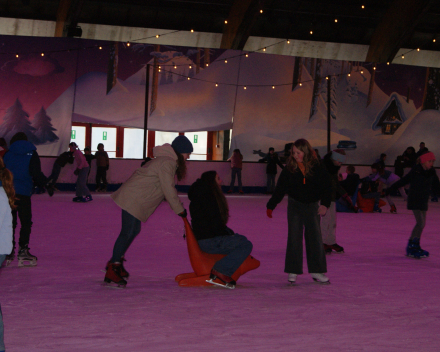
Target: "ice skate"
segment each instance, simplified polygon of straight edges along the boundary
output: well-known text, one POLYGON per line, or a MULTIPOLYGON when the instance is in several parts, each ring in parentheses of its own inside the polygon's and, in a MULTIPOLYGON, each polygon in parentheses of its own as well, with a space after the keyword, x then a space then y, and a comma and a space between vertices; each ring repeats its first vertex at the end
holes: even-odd
POLYGON ((127 281, 122 278, 121 273, 121 263, 113 263, 109 262, 108 264, 107 262, 106 272, 104 280, 104 282, 110 286, 110 285, 118 287, 125 287, 127 283, 127 281))
POLYGON ((216 270, 212 269, 210 276, 210 277, 206 282, 219 286, 230 289, 234 289, 236 284, 236 282, 230 277, 220 273, 216 270))
POLYGON ((332 249, 330 245, 324 244, 323 243, 325 254, 330 254, 332 253, 332 249))
POLYGON ((288 282, 293 285, 294 284, 296 283, 297 275, 298 274, 290 273, 288 275, 288 282))
POLYGON ((76 197, 75 197, 71 200, 74 202, 81 202, 82 201, 82 197, 78 196, 76 197))
POLYGON ((390 213, 395 213, 393 214, 397 213, 397 210, 395 205, 392 205, 390 209, 390 213))
POLYGON ((342 253, 344 252, 344 248, 336 243, 334 244, 329 246, 331 249, 338 253, 342 253))
POLYGON ((406 250, 406 256, 417 259, 429 257, 429 252, 420 248, 420 240, 419 238, 409 239, 408 244, 406 250))
POLYGON ((381 208, 380 208, 378 203, 375 203, 373 208, 373 212, 381 213, 382 212, 381 208))
POLYGON ((15 251, 13 248, 13 252, 12 250, 11 254, 7 255, 6 256, 5 260, 3 264, 3 266, 7 267, 8 266, 9 266, 11 262, 15 259, 15 251))
POLYGON ((80 201, 83 202, 89 202, 93 200, 92 196, 90 195, 86 195, 88 196, 82 197, 80 201))
POLYGON ((25 247, 20 247, 17 257, 19 267, 32 267, 37 265, 37 257, 31 254, 30 254, 28 246, 23 246, 25 247))
MULTIPOLYGON (((126 261, 124 257, 121 258, 120 267, 120 276, 125 279, 128 279, 130 275, 129 274, 126 270, 124 266, 123 267, 123 262, 126 261)), ((107 271, 111 262, 109 261, 106 266, 105 270, 107 271)))
POLYGON ((310 273, 311 276, 315 282, 322 284, 330 284, 329 278, 324 274, 322 273, 310 273))

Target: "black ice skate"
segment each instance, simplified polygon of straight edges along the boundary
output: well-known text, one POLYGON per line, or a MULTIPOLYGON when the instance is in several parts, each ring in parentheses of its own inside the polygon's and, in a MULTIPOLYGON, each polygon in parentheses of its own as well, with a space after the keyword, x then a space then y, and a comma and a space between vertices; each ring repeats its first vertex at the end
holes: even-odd
POLYGON ((18 261, 18 266, 21 267, 33 267, 37 265, 37 257, 31 254, 30 254, 28 246, 27 245, 23 247, 20 247, 17 257, 18 261))
POLYGON ((415 238, 409 240, 406 250, 406 254, 407 256, 412 258, 419 259, 429 257, 429 252, 420 248, 420 240, 419 238, 415 238))
POLYGON ((236 285, 236 283, 232 278, 221 273, 213 269, 212 270, 210 276, 210 277, 206 282, 219 286, 230 289, 234 289, 236 285))

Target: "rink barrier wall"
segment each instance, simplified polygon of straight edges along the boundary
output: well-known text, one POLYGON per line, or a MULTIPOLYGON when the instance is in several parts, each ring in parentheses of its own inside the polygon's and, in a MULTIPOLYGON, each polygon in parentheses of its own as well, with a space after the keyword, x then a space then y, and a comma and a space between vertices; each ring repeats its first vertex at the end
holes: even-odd
MULTIPOLYGON (((176 186, 179 192, 187 193, 191 184, 197 180, 203 172, 211 170, 216 170, 223 182, 223 191, 228 191, 231 178, 231 171, 230 162, 224 161, 187 161, 187 175, 184 180, 176 182, 176 186)), ((135 170, 141 166, 142 159, 110 159, 110 166, 107 172, 108 188, 110 192, 117 190, 132 174, 135 170)), ((266 163, 252 162, 243 162, 242 177, 243 191, 246 193, 262 193, 266 191, 266 163)), ((57 182, 57 188, 61 191, 74 191, 77 177, 73 173, 76 167, 75 164, 67 164, 61 171, 60 175, 57 182)), ((53 164, 57 157, 40 157, 42 171, 48 177, 51 173, 53 164)), ((88 185, 91 191, 95 191, 96 163, 92 161, 91 170, 88 179, 88 185)), ((370 165, 354 165, 361 178, 366 176, 371 173, 370 165)), ((238 192, 238 180, 236 180, 234 192, 238 192)), ((277 180, 282 169, 278 166, 277 180)), ((346 165, 341 166, 341 172, 345 172, 346 165)), ((390 166, 385 168, 394 172, 394 167, 390 166)), ((440 177, 440 169, 436 168, 437 173, 440 177)), ((410 169, 405 169, 406 174, 410 169)))

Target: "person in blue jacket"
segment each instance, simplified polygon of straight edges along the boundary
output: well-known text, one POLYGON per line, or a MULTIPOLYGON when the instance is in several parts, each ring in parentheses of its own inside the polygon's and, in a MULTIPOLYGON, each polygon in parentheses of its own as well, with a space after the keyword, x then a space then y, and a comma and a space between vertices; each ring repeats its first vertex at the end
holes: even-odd
MULTIPOLYGON (((16 202, 15 200, 16 209, 12 211, 13 219, 13 229, 14 233, 17 226, 17 215, 20 220, 21 227, 19 241, 19 249, 17 257, 19 262, 19 266, 23 266, 25 261, 33 267, 37 262, 37 257, 29 253, 29 245, 32 223, 31 197, 33 189, 34 183, 39 187, 44 188, 47 183, 47 178, 41 171, 41 163, 35 145, 28 141, 26 134, 22 132, 18 132, 11 138, 9 151, 4 156, 4 161, 6 168, 12 172, 14 178, 13 181, 16 194, 16 202)), ((13 236, 13 248, 11 254, 5 259, 10 262, 15 258, 15 239, 13 236)), ((48 195, 53 196, 53 187, 47 186, 48 195)))

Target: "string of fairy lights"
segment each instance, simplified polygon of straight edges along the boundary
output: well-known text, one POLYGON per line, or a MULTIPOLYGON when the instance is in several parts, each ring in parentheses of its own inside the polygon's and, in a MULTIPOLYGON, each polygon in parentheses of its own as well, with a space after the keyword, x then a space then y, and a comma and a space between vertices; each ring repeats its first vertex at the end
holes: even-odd
MULTIPOLYGON (((188 80, 194 80, 207 83, 212 84, 216 87, 223 86, 234 86, 245 90, 249 87, 269 87, 273 89, 283 86, 291 86, 295 84, 301 86, 306 83, 312 82, 316 79, 304 80, 300 80, 296 82, 291 81, 286 83, 270 84, 244 84, 228 83, 215 81, 211 81, 171 71, 177 67, 187 66, 192 70, 192 64, 164 64, 150 65, 146 66, 151 67, 159 72, 164 71, 173 75, 179 76, 188 80), (172 69, 166 70, 167 67, 172 69)), ((64 52, 71 52, 81 50, 95 49, 102 50, 106 47, 114 46, 112 41, 108 44, 102 45, 92 45, 66 49, 48 50, 40 53, 32 52, 16 52, 14 56, 18 59, 25 55, 39 54, 43 57, 48 54, 64 52)), ((222 59, 226 65, 231 60, 242 57, 247 58, 252 54, 266 52, 268 48, 282 44, 291 44, 290 39, 281 40, 257 49, 253 51, 247 51, 222 59)), ((157 39, 161 37, 181 32, 183 30, 174 30, 146 37, 135 39, 125 42, 126 47, 130 47, 134 43, 157 39)), ((350 73, 331 74, 324 77, 327 81, 332 77, 336 77, 345 76, 350 77, 352 73, 358 73, 363 74, 363 71, 358 64, 356 72, 350 67, 350 73)), ((411 49, 404 53, 396 56, 393 60, 400 56, 403 59, 412 52, 420 52, 420 48, 415 49, 411 49)), ((374 71, 376 69, 376 63, 372 63, 374 71)), ((365 5, 361 5, 361 10, 366 9, 365 5)), ((264 10, 260 8, 259 13, 263 14, 264 10)), ((210 63, 206 63, 202 66, 208 67, 210 63)), ((333 22, 338 23, 338 18, 335 18, 333 22)), ((312 28, 309 33, 312 35, 314 34, 312 28)), ((436 43, 436 38, 433 38, 432 42, 436 43)), ((224 20, 226 26, 229 20, 224 20)), ((189 31, 195 33, 194 28, 189 31)), ((0 52, 0 54, 12 54, 8 53, 0 52)), ((144 44, 155 44, 150 42, 144 44)), ((386 65, 390 65, 389 61, 386 65)))

